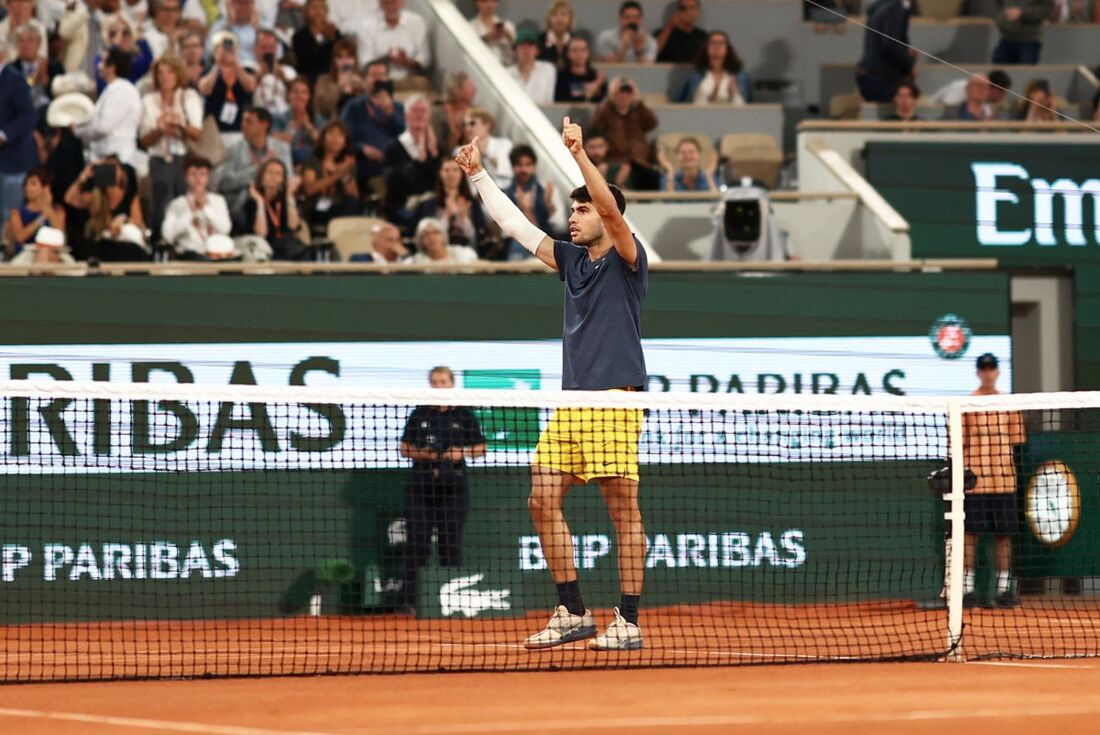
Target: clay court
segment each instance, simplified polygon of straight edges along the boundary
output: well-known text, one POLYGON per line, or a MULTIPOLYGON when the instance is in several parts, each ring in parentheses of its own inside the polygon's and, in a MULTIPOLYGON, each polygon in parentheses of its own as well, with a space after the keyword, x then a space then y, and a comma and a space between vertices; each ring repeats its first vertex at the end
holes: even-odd
MULTIPOLYGON (((965 730, 968 734, 1013 732, 1094 733, 1100 712, 1100 661, 1089 658, 995 658, 966 662, 854 663, 854 659, 905 655, 935 658, 945 612, 898 605, 792 607, 732 605, 650 611, 646 651, 598 655, 575 643, 535 654, 517 644, 537 618, 498 620, 490 626, 496 641, 485 642, 486 621, 418 621, 392 616, 345 618, 10 627, 3 630, 3 668, 6 678, 168 677, 178 680, 86 682, 14 685, 0 689, 0 733, 203 733, 213 735, 333 735, 349 733, 550 733, 584 729, 683 732, 847 733, 852 732, 924 733, 965 730), (446 669, 449 673, 410 673, 398 675, 264 676, 293 673, 403 670, 421 672, 446 669), (791 663, 811 658, 837 660, 832 664, 791 663), (723 629, 713 624, 719 620, 740 621, 723 629), (474 666, 495 671, 454 673, 474 666)), ((1055 608, 1035 601, 1016 610, 976 610, 966 613, 968 657, 995 657, 999 651, 1042 656, 1095 654, 1100 611, 1063 602, 1055 608), (1075 641, 1075 650, 1059 650, 1057 641, 1075 641)))

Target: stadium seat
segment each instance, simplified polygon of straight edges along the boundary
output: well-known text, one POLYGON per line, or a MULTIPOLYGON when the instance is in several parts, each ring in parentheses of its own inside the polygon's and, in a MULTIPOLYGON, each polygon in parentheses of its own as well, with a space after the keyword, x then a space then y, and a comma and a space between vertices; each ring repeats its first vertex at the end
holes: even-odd
POLYGON ((730 133, 721 138, 719 150, 722 156, 728 160, 734 177, 747 176, 762 183, 770 189, 776 188, 783 163, 783 152, 770 135, 757 133, 730 133))
POLYGON ((840 94, 834 95, 830 98, 829 111, 829 115, 830 119, 839 120, 852 120, 859 119, 861 106, 863 101, 860 95, 855 92, 845 94, 840 94))
POLYGON ((385 220, 374 217, 339 217, 329 221, 326 238, 334 244, 342 261, 348 261, 352 255, 369 253, 373 252, 372 245, 372 229, 377 225, 385 224, 385 220))
POLYGON ((683 138, 692 136, 700 145, 700 164, 703 169, 708 169, 717 154, 713 141, 704 134, 696 132, 669 132, 660 134, 656 140, 656 144, 664 153, 670 162, 676 163, 676 147, 683 138))

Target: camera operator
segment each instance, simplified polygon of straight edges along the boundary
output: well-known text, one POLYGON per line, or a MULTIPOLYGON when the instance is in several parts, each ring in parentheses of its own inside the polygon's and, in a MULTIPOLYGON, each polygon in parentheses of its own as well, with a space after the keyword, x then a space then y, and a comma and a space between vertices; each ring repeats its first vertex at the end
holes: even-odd
POLYGON ((643 30, 643 8, 637 0, 626 0, 621 5, 619 11, 619 28, 603 30, 596 39, 596 51, 599 61, 617 63, 625 62, 642 63, 653 63, 657 55, 657 40, 643 30))

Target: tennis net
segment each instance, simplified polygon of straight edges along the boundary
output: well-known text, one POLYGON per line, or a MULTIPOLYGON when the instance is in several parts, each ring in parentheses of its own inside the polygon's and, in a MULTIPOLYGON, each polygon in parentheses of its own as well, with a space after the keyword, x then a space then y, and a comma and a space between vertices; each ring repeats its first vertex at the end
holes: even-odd
MULTIPOLYGON (((13 382, 0 384, 2 402, 0 678, 9 681, 468 670, 516 670, 1097 654, 1100 515, 1096 451, 1100 396, 1086 393, 956 399, 470 391, 365 392, 243 386, 13 382), (581 595, 602 631, 620 602, 620 576, 638 582, 620 546, 637 549, 644 575, 640 619, 642 650, 592 651, 586 639, 542 650, 525 649, 525 639, 543 627, 558 601, 550 567, 575 567, 581 595), (618 481, 606 501, 596 483, 572 488, 562 503, 570 533, 552 531, 551 492, 536 503, 544 538, 528 506, 534 463, 580 474, 631 474, 637 460, 644 539, 631 529, 630 483, 618 481), (1001 494, 974 507, 983 524, 972 562, 965 553, 962 489, 968 468, 978 477, 968 494, 1001 494), (1005 537, 1010 545, 1008 585, 997 571, 1005 537), (609 514, 608 502, 616 508, 625 544, 609 514)), ((540 493, 559 482, 553 474, 539 473, 540 493)))

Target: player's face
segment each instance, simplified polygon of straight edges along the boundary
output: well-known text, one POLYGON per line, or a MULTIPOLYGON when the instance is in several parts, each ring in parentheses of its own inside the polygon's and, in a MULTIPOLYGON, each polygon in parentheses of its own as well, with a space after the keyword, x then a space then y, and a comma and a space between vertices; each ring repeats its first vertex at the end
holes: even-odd
POLYGON ((568 221, 571 241, 575 244, 586 247, 594 245, 605 234, 602 220, 591 202, 573 202, 571 215, 568 221))

